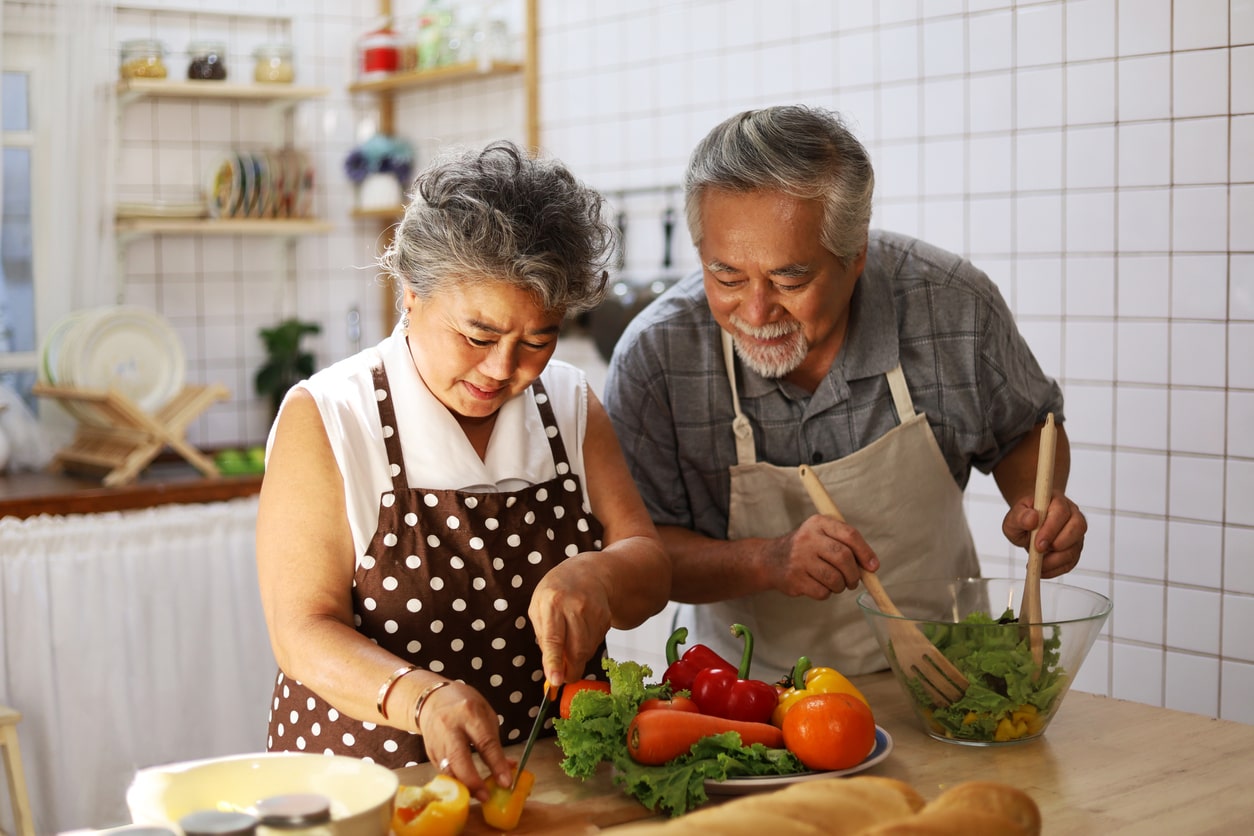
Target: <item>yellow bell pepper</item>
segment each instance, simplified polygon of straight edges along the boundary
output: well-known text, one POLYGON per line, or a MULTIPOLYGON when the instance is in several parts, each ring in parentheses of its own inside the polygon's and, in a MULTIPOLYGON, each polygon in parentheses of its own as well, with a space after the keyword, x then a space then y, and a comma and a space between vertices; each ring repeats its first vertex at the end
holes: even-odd
POLYGON ((809 659, 803 656, 799 658, 791 676, 788 680, 793 684, 779 694, 778 701, 771 717, 771 724, 782 728, 784 717, 791 707, 805 697, 822 693, 843 693, 850 694, 869 706, 865 696, 844 676, 831 667, 812 667, 809 659))
POLYGON ((527 799, 535 783, 535 774, 524 768, 515 778, 513 788, 505 788, 498 785, 493 777, 489 777, 486 782, 490 795, 489 800, 481 806, 484 822, 494 828, 507 831, 517 827, 527 799))
POLYGON ((424 786, 402 786, 398 790, 395 798, 391 829, 395 836, 458 836, 465 826, 469 811, 469 795, 467 787, 454 777, 440 774, 424 786))

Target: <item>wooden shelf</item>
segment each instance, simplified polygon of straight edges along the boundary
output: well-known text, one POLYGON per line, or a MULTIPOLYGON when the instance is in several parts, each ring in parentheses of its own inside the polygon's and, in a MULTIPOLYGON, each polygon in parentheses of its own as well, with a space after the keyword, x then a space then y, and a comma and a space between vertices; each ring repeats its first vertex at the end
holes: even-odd
POLYGON ((482 68, 477 62, 460 63, 430 70, 415 71, 400 73, 374 80, 359 82, 350 85, 349 90, 354 93, 364 92, 375 93, 443 84, 473 79, 522 73, 524 67, 523 63, 494 61, 482 68))
POLYGON ((205 235, 234 235, 292 237, 328 232, 334 228, 331 223, 318 219, 241 219, 120 219, 116 221, 115 233, 125 236, 172 234, 205 235))
POLYGON ((404 214, 405 210, 404 206, 399 205, 391 207, 369 208, 370 209, 354 208, 351 212, 351 217, 359 219, 390 219, 399 220, 404 214))
POLYGON ((133 78, 117 82, 117 92, 120 100, 127 103, 149 97, 237 100, 252 100, 264 102, 286 102, 290 103, 327 96, 329 89, 324 87, 302 86, 288 84, 236 83, 221 81, 182 81, 178 80, 133 78))

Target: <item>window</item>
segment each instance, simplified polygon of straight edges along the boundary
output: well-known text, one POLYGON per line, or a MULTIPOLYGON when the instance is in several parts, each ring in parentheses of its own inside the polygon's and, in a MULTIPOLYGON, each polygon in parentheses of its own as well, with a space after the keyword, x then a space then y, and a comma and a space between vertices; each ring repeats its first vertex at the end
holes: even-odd
POLYGON ((18 393, 34 408, 30 389, 35 380, 37 359, 37 340, 35 311, 32 206, 32 182, 34 143, 30 109, 30 73, 5 68, 2 80, 0 126, 2 141, 2 171, 0 175, 0 344, 0 383, 18 393))

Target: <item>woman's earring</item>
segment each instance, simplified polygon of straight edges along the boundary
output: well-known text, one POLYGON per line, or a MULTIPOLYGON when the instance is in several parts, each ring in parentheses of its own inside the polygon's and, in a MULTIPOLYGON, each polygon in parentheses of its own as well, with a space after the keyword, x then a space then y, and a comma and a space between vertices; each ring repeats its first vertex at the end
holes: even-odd
POLYGON ((401 327, 407 329, 409 326, 409 313, 407 309, 401 319, 401 327))

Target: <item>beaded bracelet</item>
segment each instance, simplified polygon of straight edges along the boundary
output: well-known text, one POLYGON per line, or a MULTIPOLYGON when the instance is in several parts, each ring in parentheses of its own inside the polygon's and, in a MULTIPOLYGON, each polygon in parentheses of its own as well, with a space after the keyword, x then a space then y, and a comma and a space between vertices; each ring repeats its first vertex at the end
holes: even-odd
POLYGON ((415 733, 421 734, 421 730, 419 722, 420 713, 427 699, 437 690, 452 683, 448 680, 441 680, 430 685, 421 692, 415 704, 413 715, 415 729, 415 733))
POLYGON ((400 678, 417 669, 415 665, 406 665, 395 670, 387 679, 380 688, 377 695, 377 710, 386 721, 388 717, 385 706, 386 699, 392 687, 400 678))

